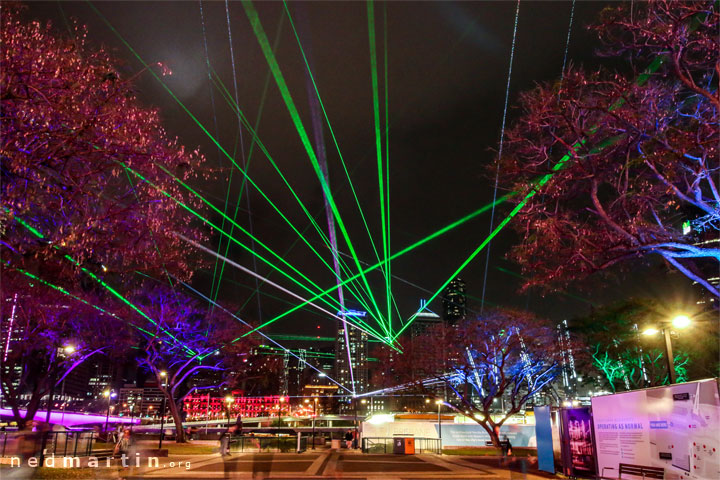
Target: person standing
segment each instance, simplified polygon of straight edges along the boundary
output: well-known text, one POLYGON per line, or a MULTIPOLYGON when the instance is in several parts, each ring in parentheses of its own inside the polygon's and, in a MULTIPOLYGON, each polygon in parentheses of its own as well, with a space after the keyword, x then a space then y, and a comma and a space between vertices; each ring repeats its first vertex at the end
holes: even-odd
POLYGON ((222 433, 220 440, 220 452, 221 456, 225 456, 230 455, 229 451, 230 439, 230 435, 229 428, 222 433))

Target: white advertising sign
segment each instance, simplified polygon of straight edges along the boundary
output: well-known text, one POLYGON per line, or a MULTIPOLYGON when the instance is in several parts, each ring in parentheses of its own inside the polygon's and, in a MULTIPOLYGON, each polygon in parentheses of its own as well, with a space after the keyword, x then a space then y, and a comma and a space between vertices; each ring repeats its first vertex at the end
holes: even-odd
MULTIPOLYGON (((604 478, 618 478, 620 464, 664 468, 664 479, 720 479, 720 399, 717 380, 687 383, 592 398, 592 407, 598 466, 598 471, 604 478)), ((643 478, 625 474, 622 478, 643 478)))

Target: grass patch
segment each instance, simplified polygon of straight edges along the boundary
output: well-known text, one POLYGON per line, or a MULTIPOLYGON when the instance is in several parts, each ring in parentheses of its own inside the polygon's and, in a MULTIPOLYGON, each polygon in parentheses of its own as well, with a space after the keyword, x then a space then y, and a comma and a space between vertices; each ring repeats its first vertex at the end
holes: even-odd
POLYGON ((219 450, 219 446, 207 445, 180 444, 174 443, 168 443, 163 445, 163 448, 168 448, 168 455, 203 455, 217 453, 219 450))
POLYGON ((101 450, 114 449, 115 445, 115 443, 110 442, 94 441, 92 444, 92 449, 95 450, 101 450))
POLYGON ((58 479, 104 479, 117 477, 118 468, 54 468, 42 467, 36 469, 33 475, 33 479, 51 480, 58 479))
MULTIPOLYGON (((464 448, 443 449, 442 453, 445 455, 468 456, 502 456, 502 450, 492 447, 466 447, 464 448)), ((537 456, 537 450, 533 448, 512 447, 512 457, 524 457, 537 456)))

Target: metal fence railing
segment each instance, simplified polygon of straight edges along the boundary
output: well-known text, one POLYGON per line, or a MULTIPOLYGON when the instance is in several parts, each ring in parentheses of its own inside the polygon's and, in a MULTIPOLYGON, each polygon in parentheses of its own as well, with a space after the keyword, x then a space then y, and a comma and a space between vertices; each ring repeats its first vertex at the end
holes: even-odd
MULTIPOLYGON (((395 444, 396 440, 407 438, 405 437, 362 437, 362 453, 374 454, 381 453, 387 454, 396 452, 395 444)), ((406 437, 414 440, 414 453, 419 454, 424 454, 428 453, 435 454, 440 454, 442 449, 442 443, 441 439, 436 438, 414 437, 406 437)))
POLYGON ((0 457, 8 457, 28 454, 29 452, 38 453, 44 449, 47 455, 53 454, 57 456, 89 456, 112 451, 113 445, 97 442, 96 433, 92 431, 33 432, 27 431, 10 431, 8 432, 0 432, 0 457))
POLYGON ((297 436, 262 435, 256 436, 232 436, 229 443, 229 451, 232 452, 301 452, 307 450, 308 438, 305 436, 301 436, 299 444, 297 436))

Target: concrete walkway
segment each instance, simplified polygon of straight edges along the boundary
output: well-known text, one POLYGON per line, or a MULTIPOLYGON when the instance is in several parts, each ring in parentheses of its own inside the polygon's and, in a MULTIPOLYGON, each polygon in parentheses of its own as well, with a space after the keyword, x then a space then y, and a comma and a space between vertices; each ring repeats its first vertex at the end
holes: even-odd
POLYGON ((191 478, 196 479, 265 479, 269 480, 330 479, 374 480, 392 479, 415 480, 431 479, 436 480, 506 480, 525 479, 536 480, 554 477, 537 472, 523 473, 519 462, 511 469, 500 466, 500 460, 475 457, 424 455, 411 455, 407 456, 375 454, 362 454, 358 452, 326 450, 317 452, 309 451, 301 454, 255 453, 234 454, 227 457, 216 455, 189 455, 160 458, 158 468, 143 467, 139 468, 130 467, 122 470, 120 478, 133 479, 145 478, 154 480, 191 478))

